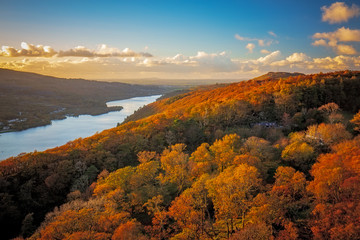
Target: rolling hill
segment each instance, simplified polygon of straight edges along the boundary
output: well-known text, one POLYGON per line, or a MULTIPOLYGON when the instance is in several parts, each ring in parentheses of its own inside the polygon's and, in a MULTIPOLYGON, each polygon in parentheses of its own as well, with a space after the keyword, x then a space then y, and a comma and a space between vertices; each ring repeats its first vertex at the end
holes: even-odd
POLYGON ((0 162, 0 226, 5 238, 20 236, 31 239, 248 239, 356 239, 360 234, 360 196, 360 158, 360 138, 358 134, 360 123, 360 71, 342 71, 332 73, 291 76, 287 78, 269 78, 259 81, 252 80, 231 84, 200 88, 163 99, 149 105, 153 115, 131 121, 85 139, 78 139, 63 146, 45 151, 26 154, 0 162))
POLYGON ((283 78, 294 77, 304 75, 303 73, 293 72, 295 73, 283 72, 267 72, 269 73, 260 76, 253 79, 251 80, 257 81, 273 79, 278 79, 283 78))

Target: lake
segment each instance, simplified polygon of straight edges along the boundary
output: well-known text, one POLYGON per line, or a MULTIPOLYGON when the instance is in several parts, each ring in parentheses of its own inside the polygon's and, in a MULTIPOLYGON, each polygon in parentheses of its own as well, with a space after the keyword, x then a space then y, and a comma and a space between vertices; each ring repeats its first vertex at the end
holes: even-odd
POLYGON ((116 111, 96 116, 86 115, 81 115, 78 117, 68 117, 62 120, 53 120, 51 125, 27 129, 22 131, 3 133, 0 134, 0 160, 3 160, 12 156, 16 156, 21 153, 26 152, 41 151, 63 145, 70 141, 80 138, 87 137, 106 129, 116 127, 117 123, 123 122, 126 117, 132 114, 136 110, 143 106, 155 101, 162 95, 152 95, 154 96, 138 97, 122 100, 107 102, 107 106, 121 106, 124 108, 120 111, 116 111))

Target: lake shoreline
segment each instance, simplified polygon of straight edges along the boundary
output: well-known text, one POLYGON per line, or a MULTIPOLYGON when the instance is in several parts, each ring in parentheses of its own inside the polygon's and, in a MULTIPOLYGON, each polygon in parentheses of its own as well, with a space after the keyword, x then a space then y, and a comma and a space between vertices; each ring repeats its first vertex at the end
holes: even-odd
POLYGON ((36 151, 40 152, 49 149, 63 145, 78 138, 90 137, 98 132, 115 127, 123 122, 125 118, 131 115, 138 109, 152 102, 156 101, 162 95, 158 94, 149 96, 137 97, 121 100, 107 102, 107 108, 113 111, 108 111, 107 113, 95 115, 85 114, 74 116, 68 116, 64 119, 60 120, 52 120, 50 125, 40 126, 20 131, 5 132, 0 134, 0 161, 4 160, 22 153, 27 153, 36 151))
MULTIPOLYGON (((122 106, 118 106, 116 107, 107 107, 103 109, 96 109, 99 111, 94 111, 94 109, 90 109, 87 111, 80 111, 76 113, 71 113, 64 115, 60 115, 53 117, 55 118, 47 119, 50 121, 44 122, 35 122, 32 124, 25 127, 19 126, 21 128, 15 128, 6 130, 0 129, 0 134, 4 133, 13 132, 18 132, 33 128, 47 126, 52 124, 52 121, 59 120, 63 120, 67 118, 68 117, 78 117, 84 115, 96 116, 108 113, 111 112, 120 111, 124 108, 122 106)), ((125 99, 120 99, 119 100, 115 100, 113 101, 127 100, 125 99)))

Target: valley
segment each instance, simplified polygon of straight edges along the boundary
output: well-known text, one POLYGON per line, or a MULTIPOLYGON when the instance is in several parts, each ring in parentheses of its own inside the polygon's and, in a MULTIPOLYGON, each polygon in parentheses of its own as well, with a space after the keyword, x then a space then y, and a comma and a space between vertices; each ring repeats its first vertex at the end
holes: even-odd
POLYGON ((142 96, 147 96, 166 93, 174 89, 174 87, 168 86, 151 86, 93 81, 81 79, 63 79, 31 73, 0 69, 0 132, 18 131, 34 127, 49 125, 52 120, 64 119, 68 116, 77 116, 86 114, 91 115, 99 115, 113 111, 117 111, 121 110, 121 106, 113 107, 107 107, 106 102, 114 100, 119 100, 142 96))

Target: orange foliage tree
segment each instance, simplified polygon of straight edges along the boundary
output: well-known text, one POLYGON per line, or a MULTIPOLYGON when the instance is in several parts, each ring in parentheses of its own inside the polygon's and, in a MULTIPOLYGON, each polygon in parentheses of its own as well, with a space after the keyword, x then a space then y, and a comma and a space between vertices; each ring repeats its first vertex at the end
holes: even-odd
POLYGON ((354 115, 353 120, 352 118, 351 123, 353 123, 355 126, 354 130, 359 131, 360 131, 360 110, 358 113, 354 115))
POLYGON ((173 201, 169 209, 169 215, 175 220, 178 227, 181 231, 176 236, 182 239, 198 239, 212 237, 215 235, 212 231, 211 224, 211 217, 209 211, 209 205, 208 192, 206 188, 206 182, 210 179, 209 175, 204 174, 189 188, 173 201))
POLYGON ((358 137, 352 140, 346 141, 337 145, 333 148, 333 152, 319 157, 318 162, 314 164, 311 173, 315 179, 309 183, 308 189, 315 197, 316 201, 316 205, 313 211, 311 226, 315 239, 357 239, 360 234, 360 156, 360 138, 358 137))

